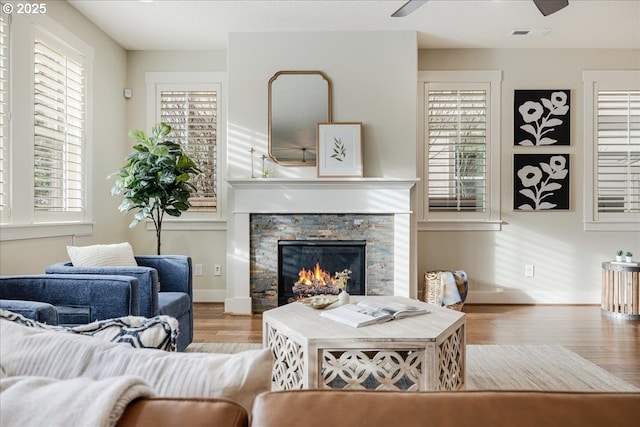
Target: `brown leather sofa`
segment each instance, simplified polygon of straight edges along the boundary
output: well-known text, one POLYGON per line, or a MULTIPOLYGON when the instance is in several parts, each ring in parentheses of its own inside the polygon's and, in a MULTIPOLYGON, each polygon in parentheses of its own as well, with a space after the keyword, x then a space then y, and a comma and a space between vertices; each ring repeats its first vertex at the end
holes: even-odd
MULTIPOLYGON (((505 391, 409 392, 311 390, 262 393, 255 401, 250 422, 251 427, 280 427, 293 426, 316 427, 450 427, 572 427, 616 427, 637 426, 640 419, 640 393, 505 391)), ((247 427, 249 422, 246 411, 234 402, 217 399, 141 399, 130 404, 119 423, 118 427, 141 426, 165 427, 170 426, 220 426, 247 427)))
POLYGON ((248 427, 248 415, 246 410, 238 404, 230 400, 210 398, 204 399, 152 398, 141 398, 130 403, 116 425, 118 427, 235 427, 248 427))

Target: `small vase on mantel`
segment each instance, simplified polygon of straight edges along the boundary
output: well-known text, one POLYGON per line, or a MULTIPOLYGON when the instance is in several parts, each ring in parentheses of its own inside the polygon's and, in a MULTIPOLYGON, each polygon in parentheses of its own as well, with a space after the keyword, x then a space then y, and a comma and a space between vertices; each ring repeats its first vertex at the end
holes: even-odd
POLYGON ((350 296, 346 291, 342 291, 339 295, 338 300, 341 306, 342 305, 349 304, 350 300, 350 296))

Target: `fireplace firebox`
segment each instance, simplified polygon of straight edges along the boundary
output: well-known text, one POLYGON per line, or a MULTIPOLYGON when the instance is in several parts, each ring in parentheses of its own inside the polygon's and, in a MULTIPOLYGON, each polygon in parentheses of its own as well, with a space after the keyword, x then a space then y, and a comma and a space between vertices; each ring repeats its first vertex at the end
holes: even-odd
POLYGON ((284 305, 296 298, 292 289, 302 269, 313 269, 316 264, 332 275, 345 269, 351 270, 351 274, 346 287, 347 292, 352 295, 365 295, 366 255, 366 241, 362 240, 278 240, 278 305, 284 305))

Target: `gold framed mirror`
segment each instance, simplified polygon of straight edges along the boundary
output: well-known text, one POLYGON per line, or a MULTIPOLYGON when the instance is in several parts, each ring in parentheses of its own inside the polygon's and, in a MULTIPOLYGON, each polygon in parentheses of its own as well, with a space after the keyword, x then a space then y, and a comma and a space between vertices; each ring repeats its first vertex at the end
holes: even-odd
POLYGON ((269 80, 268 91, 268 148, 270 158, 276 163, 286 166, 316 166, 316 136, 317 122, 331 122, 331 83, 327 76, 321 71, 279 71, 269 80))

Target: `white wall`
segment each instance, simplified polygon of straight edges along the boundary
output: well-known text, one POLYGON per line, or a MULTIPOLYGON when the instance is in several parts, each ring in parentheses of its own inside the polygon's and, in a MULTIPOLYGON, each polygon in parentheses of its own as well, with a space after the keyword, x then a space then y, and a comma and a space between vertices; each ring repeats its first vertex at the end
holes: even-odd
MULTIPOLYGON (((0 242, 0 274, 14 274, 41 273, 48 264, 68 260, 66 245, 83 245, 95 243, 113 243, 126 240, 127 222, 118 212, 117 208, 120 202, 110 195, 111 182, 105 178, 118 167, 125 155, 124 141, 126 133, 126 106, 121 93, 126 81, 126 51, 73 8, 65 2, 48 2, 46 17, 52 19, 77 36, 94 49, 93 73, 94 86, 92 107, 93 111, 92 190, 94 195, 93 206, 94 229, 92 235, 6 241, 0 242)), ((14 93, 13 103, 32 102, 14 93)), ((27 184, 24 188, 17 187, 18 192, 33 193, 27 184)))
MULTIPOLYGON (((268 153, 268 82, 276 72, 287 70, 315 70, 325 72, 332 84, 332 122, 363 122, 363 172, 365 177, 416 178, 415 159, 416 125, 417 37, 415 32, 306 32, 301 33, 233 33, 229 34, 228 55, 229 107, 228 116, 227 176, 233 178, 247 178, 251 176, 251 148, 256 149, 255 160, 268 153)), ((271 163, 272 176, 280 178, 316 178, 316 167, 288 167, 271 163)), ((238 312, 247 312, 248 288, 236 293, 235 283, 227 283, 227 309, 232 310, 231 298, 245 303, 243 307, 235 306, 238 312)), ((229 251, 238 247, 231 244, 243 238, 247 230, 235 224, 231 216, 228 222, 229 251)), ((236 265, 231 257, 237 255, 244 258, 248 254, 228 252, 228 265, 236 265)), ((415 260, 415 239, 412 240, 411 260, 415 260)))
POLYGON ((419 55, 419 70, 503 70, 501 128, 502 145, 501 154, 501 210, 504 223, 501 232, 420 232, 418 239, 418 272, 436 269, 464 269, 469 275, 472 293, 470 301, 486 302, 599 303, 601 284, 601 262, 612 259, 618 247, 630 250, 636 254, 640 253, 640 232, 583 232, 584 155, 583 130, 583 94, 582 71, 602 69, 637 69, 640 65, 640 52, 635 50, 573 49, 520 50, 514 49, 457 49, 453 50, 420 50, 419 55), (515 89, 571 89, 571 146, 534 148, 513 147, 513 94, 515 89), (513 210, 513 154, 522 152, 570 153, 570 211, 546 212, 522 212, 513 210), (529 278, 524 276, 525 264, 535 264, 535 277, 529 278))
MULTIPOLYGON (((415 178, 416 98, 417 60, 417 41, 415 32, 334 32, 310 33, 233 33, 229 35, 228 64, 230 97, 228 115, 228 177, 245 178, 251 176, 249 148, 256 148, 256 158, 267 153, 268 103, 268 81, 278 70, 319 70, 327 74, 332 84, 334 122, 363 122, 364 177, 415 178)), ((285 167, 274 164, 274 177, 316 177, 316 167, 285 167)))
MULTIPOLYGON (((172 218, 165 216, 162 234, 162 254, 179 254, 191 256, 193 264, 203 264, 203 276, 193 276, 194 301, 223 301, 225 296, 226 276, 225 266, 226 260, 226 223, 218 221, 213 222, 208 218, 189 227, 177 229, 173 226, 172 218), (222 266, 222 276, 214 276, 214 267, 217 263, 222 266)), ((128 86, 133 92, 133 97, 127 101, 127 129, 142 129, 150 131, 147 121, 147 100, 145 76, 147 72, 177 72, 226 71, 226 51, 129 51, 127 57, 128 86)), ((156 254, 156 241, 154 226, 141 223, 132 229, 128 229, 127 237, 137 253, 156 254)), ((131 151, 134 141, 128 137, 125 144, 127 152, 131 151)), ((131 214, 126 219, 131 220, 131 214)))

